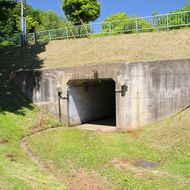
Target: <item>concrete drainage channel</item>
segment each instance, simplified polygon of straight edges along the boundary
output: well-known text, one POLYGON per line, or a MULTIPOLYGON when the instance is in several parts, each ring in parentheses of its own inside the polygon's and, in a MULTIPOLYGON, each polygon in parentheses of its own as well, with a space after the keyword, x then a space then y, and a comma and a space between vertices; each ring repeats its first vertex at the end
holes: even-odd
POLYGON ((64 183, 64 181, 62 177, 59 177, 63 175, 59 174, 59 171, 55 171, 53 170, 46 164, 36 156, 30 147, 27 142, 27 138, 31 137, 35 135, 38 135, 44 132, 48 131, 57 130, 61 128, 62 127, 53 127, 55 128, 46 129, 33 133, 32 134, 25 137, 20 140, 22 149, 24 150, 26 154, 30 157, 33 162, 34 163, 40 168, 47 172, 51 175, 55 177, 56 179, 62 183, 64 183))

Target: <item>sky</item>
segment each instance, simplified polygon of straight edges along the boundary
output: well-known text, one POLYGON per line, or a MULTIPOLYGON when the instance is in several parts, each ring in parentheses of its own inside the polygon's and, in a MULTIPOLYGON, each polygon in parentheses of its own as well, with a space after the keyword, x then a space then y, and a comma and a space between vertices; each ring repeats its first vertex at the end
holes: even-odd
MULTIPOLYGON (((187 0, 99 0, 100 3, 101 1, 101 16, 94 22, 102 22, 106 17, 116 13, 119 12, 125 12, 130 16, 148 16, 152 15, 153 12, 156 11, 162 14, 167 13, 174 10, 183 8, 187 2, 187 0)), ((32 5, 33 8, 38 9, 47 10, 51 10, 55 12, 61 16, 63 16, 63 13, 60 8, 57 2, 58 1, 60 2, 61 0, 27 0, 28 4, 32 5)))

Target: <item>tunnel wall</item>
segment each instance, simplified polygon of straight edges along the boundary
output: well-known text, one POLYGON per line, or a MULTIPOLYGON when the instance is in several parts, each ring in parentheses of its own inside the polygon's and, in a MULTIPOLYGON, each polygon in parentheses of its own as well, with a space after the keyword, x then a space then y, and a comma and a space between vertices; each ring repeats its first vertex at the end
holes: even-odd
POLYGON ((92 121, 105 118, 106 117, 115 117, 115 84, 113 80, 109 80, 111 81, 103 81, 100 83, 92 83, 87 89, 83 86, 71 86, 68 88, 69 94, 69 125, 77 125, 83 123, 92 121))
POLYGON ((137 63, 132 63, 126 64, 125 70, 123 74, 124 80, 127 81, 128 91, 125 97, 119 96, 117 101, 118 103, 119 110, 117 114, 118 124, 119 128, 127 129, 138 128, 151 123, 158 120, 161 120, 184 109, 190 105, 190 62, 189 58, 184 60, 174 60, 160 61, 137 63))
MULTIPOLYGON (((59 107, 57 87, 59 87, 62 83, 63 78, 64 74, 64 71, 49 70, 45 71, 35 70, 37 71, 20 71, 15 73, 11 76, 15 86, 18 87, 23 94, 28 100, 37 105, 41 107, 56 118, 58 119, 59 117, 59 107)), ((64 118, 68 117, 62 114, 62 115, 64 118)))
MULTIPOLYGON (((120 93, 116 93, 116 118, 117 128, 124 130, 130 130, 136 128, 142 127, 155 121, 161 120, 178 112, 184 109, 190 105, 190 59, 184 59, 180 60, 174 60, 156 61, 148 62, 130 63, 110 65, 87 66, 68 69, 37 71, 25 71, 17 72, 12 75, 12 78, 16 86, 34 103, 42 107, 57 118, 59 114, 59 107, 58 102, 57 87, 61 87, 64 96, 67 96, 68 88, 67 84, 68 80, 101 78, 105 79, 112 78, 115 82, 117 91, 121 89, 121 85, 126 84, 128 87, 126 94, 123 98, 120 93)), ((61 106, 61 117, 63 122, 67 124, 69 119, 68 104, 68 100, 61 100, 60 104, 61 106)), ((84 113, 83 120, 85 120, 85 112, 84 113)), ((81 99, 80 101, 85 101, 81 99)))
MULTIPOLYGON (((107 65, 98 65, 88 66, 82 67, 82 73, 81 71, 81 67, 66 68, 57 69, 53 70, 34 70, 18 71, 11 74, 11 78, 14 84, 23 94, 30 102, 41 107, 57 119, 60 119, 66 126, 69 125, 69 120, 70 120, 69 116, 68 101, 67 99, 59 99, 58 94, 57 87, 61 90, 63 97, 67 97, 68 93, 68 84, 67 86, 68 81, 76 79, 82 79, 93 80, 98 77, 104 79, 112 78, 112 79, 116 80, 117 74, 121 71, 122 64, 111 64, 107 65)), ((86 120, 83 117, 82 121, 86 120)))

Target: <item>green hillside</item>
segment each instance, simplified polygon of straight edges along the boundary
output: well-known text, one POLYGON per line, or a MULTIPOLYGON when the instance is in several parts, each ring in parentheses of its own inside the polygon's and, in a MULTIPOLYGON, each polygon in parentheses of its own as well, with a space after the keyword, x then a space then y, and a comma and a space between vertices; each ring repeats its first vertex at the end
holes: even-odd
POLYGON ((184 29, 182 30, 173 30, 169 31, 157 32, 134 34, 110 36, 103 37, 89 38, 64 40, 52 41, 48 43, 34 46, 30 46, 22 48, 17 47, 15 48, 6 48, 0 50, 0 62, 16 64, 20 64, 24 69, 33 68, 37 69, 42 68, 57 68, 64 67, 77 66, 89 64, 104 64, 108 63, 129 62, 139 61, 171 59, 190 58, 190 29, 184 29))

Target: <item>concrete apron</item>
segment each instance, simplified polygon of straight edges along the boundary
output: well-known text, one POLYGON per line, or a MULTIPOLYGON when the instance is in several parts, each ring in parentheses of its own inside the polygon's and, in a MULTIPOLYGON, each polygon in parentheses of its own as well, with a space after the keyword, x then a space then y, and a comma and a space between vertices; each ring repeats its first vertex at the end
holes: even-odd
POLYGON ((107 119, 100 120, 92 122, 91 122, 76 126, 76 128, 87 130, 94 131, 109 132, 116 132, 117 128, 115 125, 115 118, 109 118, 107 119))
POLYGON ((109 132, 116 132, 117 130, 117 128, 115 127, 102 125, 88 124, 81 124, 83 125, 76 126, 76 128, 84 130, 94 131, 109 132))

